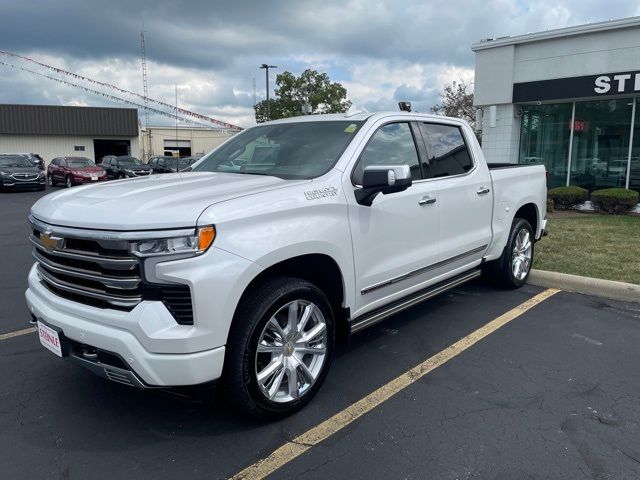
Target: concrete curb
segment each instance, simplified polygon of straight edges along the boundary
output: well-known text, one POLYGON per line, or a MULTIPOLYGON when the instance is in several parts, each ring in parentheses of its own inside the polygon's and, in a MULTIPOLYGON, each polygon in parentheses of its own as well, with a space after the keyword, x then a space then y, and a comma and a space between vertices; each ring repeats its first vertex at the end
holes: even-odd
POLYGON ((528 283, 549 288, 557 288, 563 290, 595 296, 611 299, 632 302, 640 302, 640 285, 631 284, 627 283, 580 276, 562 273, 532 269, 528 279, 528 283))

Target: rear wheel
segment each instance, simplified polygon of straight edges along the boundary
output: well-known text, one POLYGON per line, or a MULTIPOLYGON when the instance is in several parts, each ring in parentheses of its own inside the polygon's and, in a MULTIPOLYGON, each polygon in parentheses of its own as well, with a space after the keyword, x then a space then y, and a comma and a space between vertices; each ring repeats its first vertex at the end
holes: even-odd
POLYGON ((291 414, 304 406, 319 389, 327 375, 333 354, 335 339, 333 314, 328 300, 324 293, 313 284, 301 279, 281 277, 270 279, 246 296, 236 315, 230 332, 226 355, 224 380, 232 400, 246 412, 256 417, 275 418, 291 414))
POLYGON ((508 241, 502 256, 496 261, 488 265, 488 272, 491 278, 497 281, 501 286, 512 289, 518 288, 525 283, 529 275, 533 261, 534 255, 534 235, 532 227, 527 220, 516 217, 513 222, 508 241))

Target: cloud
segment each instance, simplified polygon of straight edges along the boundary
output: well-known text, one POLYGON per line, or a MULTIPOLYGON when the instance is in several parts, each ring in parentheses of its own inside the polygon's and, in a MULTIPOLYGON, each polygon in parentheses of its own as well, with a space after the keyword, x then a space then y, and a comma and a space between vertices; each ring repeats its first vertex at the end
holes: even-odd
MULTIPOLYGON (((279 66, 272 76, 285 70, 298 74, 307 67, 328 72, 332 80, 343 82, 354 105, 371 110, 395 109, 398 99, 412 100, 418 110, 425 111, 436 103, 444 84, 461 78, 472 84, 474 58, 469 46, 480 39, 525 33, 609 19, 612 11, 621 17, 640 13, 634 2, 611 0, 605 3, 593 0, 484 0, 406 0, 402 2, 362 0, 323 1, 296 0, 224 2, 217 0, 168 1, 68 0, 64 2, 32 1, 4 2, 2 9, 3 27, 0 31, 0 47, 141 93, 140 32, 145 31, 148 62, 149 95, 171 104, 174 100, 174 84, 178 84, 179 102, 182 107, 245 126, 253 123, 254 79, 258 101, 264 98, 264 72, 257 67, 265 61, 279 66)), ((0 103, 49 103, 115 106, 100 97, 38 77, 0 66, 0 103)))

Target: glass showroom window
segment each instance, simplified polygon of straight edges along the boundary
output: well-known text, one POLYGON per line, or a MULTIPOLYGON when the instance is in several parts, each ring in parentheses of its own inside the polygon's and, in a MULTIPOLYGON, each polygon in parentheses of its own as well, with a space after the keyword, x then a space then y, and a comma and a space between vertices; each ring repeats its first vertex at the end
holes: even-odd
POLYGON ((585 102, 576 102, 575 117, 573 124, 573 139, 570 180, 570 184, 579 186, 592 191, 599 188, 620 187, 625 188, 630 135, 632 104, 632 100, 627 99, 585 102))
POLYGON ((523 106, 519 163, 542 163, 546 166, 548 173, 548 188, 566 185, 567 167, 572 109, 572 103, 550 105, 523 106))
POLYGON ((629 181, 629 188, 640 192, 640 101, 636 99, 635 112, 634 132, 633 139, 633 146, 631 156, 631 161, 629 181))

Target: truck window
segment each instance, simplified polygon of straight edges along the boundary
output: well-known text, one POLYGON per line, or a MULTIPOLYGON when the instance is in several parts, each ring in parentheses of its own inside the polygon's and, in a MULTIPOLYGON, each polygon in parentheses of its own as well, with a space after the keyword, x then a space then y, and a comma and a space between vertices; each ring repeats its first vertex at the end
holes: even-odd
POLYGON ((289 122, 261 125, 246 130, 235 136, 223 145, 206 156, 194 167, 192 171, 201 171, 275 176, 286 179, 308 179, 317 177, 326 173, 334 166, 363 123, 359 121, 346 120, 344 121, 317 121, 289 122))
POLYGON ((367 166, 378 165, 409 165, 411 170, 413 180, 419 180, 422 178, 418 156, 412 133, 408 123, 403 122, 401 123, 394 123, 385 125, 379 128, 372 137, 363 151, 358 162, 354 168, 352 179, 353 183, 357 185, 361 185, 364 170, 367 166))
POLYGON ((470 157, 469 152, 460 129, 456 126, 427 123, 421 123, 420 128, 425 142, 429 164, 430 177, 443 177, 463 174, 469 171, 473 168, 473 163, 470 157))

